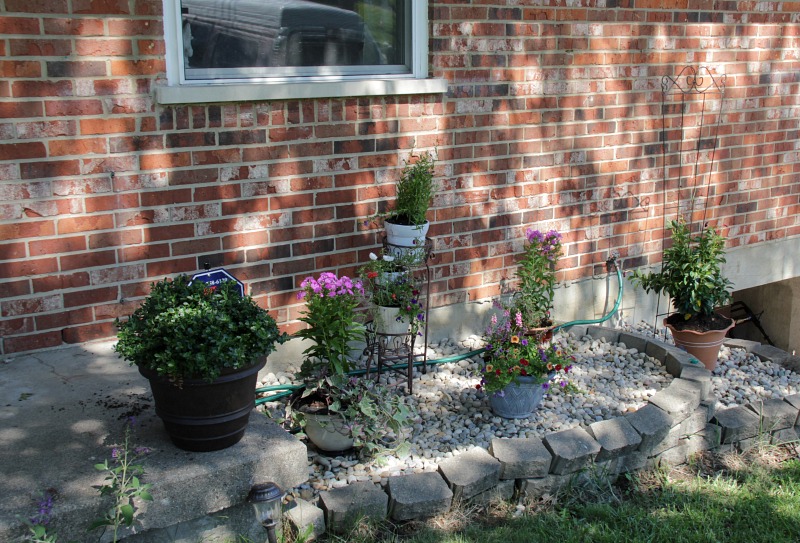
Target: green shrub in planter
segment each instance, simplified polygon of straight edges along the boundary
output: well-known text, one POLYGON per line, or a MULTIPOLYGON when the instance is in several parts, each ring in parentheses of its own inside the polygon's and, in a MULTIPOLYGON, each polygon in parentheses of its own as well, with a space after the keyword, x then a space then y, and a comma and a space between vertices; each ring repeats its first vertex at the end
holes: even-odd
POLYGON ((187 377, 214 381, 223 369, 238 369, 252 365, 258 357, 266 356, 274 350, 275 345, 286 341, 288 336, 279 332, 276 322, 268 313, 257 305, 250 296, 240 296, 236 283, 228 280, 213 288, 199 281, 190 284, 190 279, 183 275, 172 280, 166 279, 153 284, 149 295, 141 306, 124 322, 117 318, 118 342, 113 349, 129 363, 155 371, 160 375, 179 382, 187 377))
POLYGON ((664 249, 662 267, 661 271, 644 273, 636 269, 630 278, 633 283, 641 286, 645 291, 668 295, 679 318, 675 322, 686 321, 696 322, 701 329, 716 329, 710 323, 713 319, 716 308, 729 302, 732 283, 723 275, 721 267, 725 262, 725 238, 716 232, 713 227, 707 227, 697 234, 692 235, 688 224, 682 220, 672 220, 670 224, 672 245, 664 249))

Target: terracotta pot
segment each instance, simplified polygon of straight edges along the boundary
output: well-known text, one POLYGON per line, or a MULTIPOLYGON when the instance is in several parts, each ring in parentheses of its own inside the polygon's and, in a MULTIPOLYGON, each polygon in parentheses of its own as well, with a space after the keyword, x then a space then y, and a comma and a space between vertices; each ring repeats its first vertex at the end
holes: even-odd
POLYGON ((711 330, 704 332, 699 332, 691 330, 677 330, 664 319, 664 324, 671 332, 676 346, 684 350, 699 360, 709 371, 713 371, 716 367, 718 363, 718 354, 721 346, 728 331, 735 326, 735 321, 730 320, 730 324, 727 328, 719 330, 711 330))
POLYGON ((553 335, 553 327, 546 327, 530 328, 523 334, 527 337, 532 338, 538 343, 542 343, 551 342, 553 335))

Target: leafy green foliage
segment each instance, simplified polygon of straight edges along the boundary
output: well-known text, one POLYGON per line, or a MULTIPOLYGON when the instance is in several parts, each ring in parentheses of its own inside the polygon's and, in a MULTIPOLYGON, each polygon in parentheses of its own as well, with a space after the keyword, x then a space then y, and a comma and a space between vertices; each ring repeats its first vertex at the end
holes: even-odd
POLYGON ((26 539, 27 542, 32 543, 57 543, 57 537, 55 534, 49 533, 46 526, 37 524, 29 524, 30 535, 26 539))
POLYGON ((240 297, 236 282, 226 281, 213 288, 199 281, 191 284, 187 276, 179 276, 173 280, 165 279, 152 285, 150 294, 139 308, 124 323, 117 319, 118 341, 113 349, 130 363, 153 370, 175 381, 185 378, 201 378, 213 381, 224 368, 237 369, 251 365, 255 358, 267 355, 274 350, 276 343, 284 343, 289 336, 280 333, 274 319, 248 296, 240 297))
POLYGON ((402 172, 401 177, 397 185, 394 209, 388 213, 386 218, 395 221, 400 224, 417 225, 425 224, 427 212, 434 192, 433 178, 435 161, 430 153, 422 153, 415 162, 407 162, 402 172))
POLYGON ((360 379, 346 375, 352 365, 349 359, 350 343, 363 338, 364 326, 357 320, 356 309, 365 293, 361 282, 345 276, 340 277, 326 271, 317 278, 308 277, 301 284, 299 298, 305 300, 307 306, 300 320, 309 326, 295 334, 313 343, 304 352, 305 357, 300 374, 308 381, 301 397, 287 407, 287 416, 304 426, 304 412, 313 401, 315 411, 321 410, 327 414, 341 414, 345 420, 345 426, 363 455, 368 456, 383 448, 381 439, 391 432, 400 438, 400 431, 414 415, 402 398, 369 379, 360 379))
POLYGON ((643 273, 639 270, 634 271, 630 281, 641 286, 645 291, 669 295, 675 310, 687 320, 696 315, 702 317, 711 316, 716 308, 726 303, 730 298, 731 282, 722 275, 721 264, 725 263, 725 238, 720 235, 710 226, 696 235, 692 236, 688 225, 682 219, 670 222, 672 245, 664 250, 662 268, 660 272, 643 273))
POLYGON ((351 364, 348 358, 350 351, 350 343, 363 338, 364 326, 357 320, 355 311, 364 292, 360 281, 354 281, 346 276, 339 277, 329 272, 323 272, 318 278, 308 277, 301 283, 302 290, 297 297, 306 301, 306 308, 299 320, 305 323, 309 326, 297 332, 295 336, 311 341, 310 346, 303 351, 305 358, 301 370, 303 377, 317 378, 345 373, 351 369, 351 364))
MULTIPOLYGON (((416 416, 416 411, 405 403, 405 399, 393 391, 371 379, 354 377, 343 375, 335 375, 324 379, 314 387, 308 387, 303 395, 312 396, 326 404, 322 412, 329 414, 341 414, 349 436, 354 439, 354 447, 359 448, 362 457, 370 457, 391 449, 401 456, 408 453, 408 445, 402 439, 402 431, 416 416), (390 448, 386 439, 390 435, 395 441, 390 448)), ((304 413, 300 411, 291 411, 292 416, 304 425, 304 413)))
POLYGON ((144 473, 143 465, 133 463, 137 456, 135 452, 130 447, 130 427, 125 430, 124 445, 120 448, 115 448, 112 453, 112 463, 107 459, 102 463, 95 464, 95 469, 106 473, 105 484, 97 488, 102 496, 109 496, 112 500, 112 505, 106 512, 104 516, 94 521, 89 527, 89 531, 102 527, 109 526, 113 528, 113 542, 118 541, 118 534, 120 527, 132 527, 137 509, 135 500, 152 501, 152 497, 149 491, 151 484, 143 484, 140 480, 144 473))
POLYGON ((417 334, 425 319, 424 309, 420 293, 419 281, 409 270, 411 259, 408 255, 403 257, 383 254, 380 257, 370 252, 370 262, 364 265, 359 271, 360 276, 366 297, 370 299, 373 316, 376 321, 381 317, 376 308, 377 306, 388 307, 398 307, 400 312, 396 320, 410 323, 410 333, 417 334))
POLYGON ((520 262, 517 274, 520 280, 520 284, 518 292, 514 298, 514 312, 521 311, 523 322, 530 327, 546 326, 552 309, 556 279, 556 264, 562 252, 561 235, 553 230, 544 233, 538 230, 529 229, 525 232, 527 241, 523 257, 520 262))

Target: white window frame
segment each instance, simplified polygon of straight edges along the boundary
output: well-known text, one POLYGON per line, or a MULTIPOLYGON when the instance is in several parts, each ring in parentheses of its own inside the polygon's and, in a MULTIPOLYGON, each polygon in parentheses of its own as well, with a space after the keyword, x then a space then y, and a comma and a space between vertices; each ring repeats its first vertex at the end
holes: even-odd
POLYGON ((181 72, 183 50, 180 8, 180 0, 162 0, 163 5, 166 52, 167 86, 156 87, 156 101, 162 104, 175 104, 336 97, 444 93, 447 89, 446 79, 428 79, 428 0, 411 0, 411 49, 410 62, 411 74, 305 76, 277 78, 262 78, 209 81, 199 80, 186 80, 181 72))

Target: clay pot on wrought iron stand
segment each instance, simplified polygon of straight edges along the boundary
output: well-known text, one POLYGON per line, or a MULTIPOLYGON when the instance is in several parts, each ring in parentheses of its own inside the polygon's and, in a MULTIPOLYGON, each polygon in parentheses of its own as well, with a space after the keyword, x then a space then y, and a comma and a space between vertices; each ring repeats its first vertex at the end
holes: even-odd
POLYGON ((700 332, 692 330, 678 330, 666 321, 669 319, 664 319, 664 324, 671 332, 676 346, 683 349, 703 363, 707 370, 712 371, 717 367, 719 351, 728 331, 735 326, 735 321, 729 319, 730 323, 726 328, 717 330, 709 330, 704 332, 700 332))
POLYGON ((409 254, 415 263, 420 263, 424 262, 426 255, 426 238, 430 225, 429 220, 420 225, 408 225, 391 222, 388 218, 384 223, 386 233, 387 253, 393 256, 402 257, 409 254))
POLYGON ((409 332, 410 321, 400 316, 400 307, 392 306, 376 306, 376 311, 375 328, 378 333, 390 335, 403 335, 409 332))
POLYGON ((190 451, 203 452, 220 450, 238 443, 244 435, 250 414, 255 405, 255 390, 259 371, 266 363, 265 357, 253 365, 235 370, 224 370, 218 378, 210 382, 204 379, 183 379, 181 383, 177 384, 149 369, 139 366, 139 373, 149 380, 155 403, 156 414, 160 417, 171 440, 179 448, 190 451))

